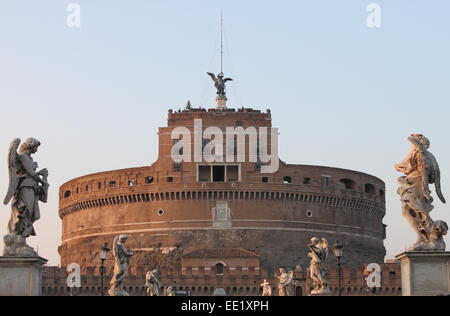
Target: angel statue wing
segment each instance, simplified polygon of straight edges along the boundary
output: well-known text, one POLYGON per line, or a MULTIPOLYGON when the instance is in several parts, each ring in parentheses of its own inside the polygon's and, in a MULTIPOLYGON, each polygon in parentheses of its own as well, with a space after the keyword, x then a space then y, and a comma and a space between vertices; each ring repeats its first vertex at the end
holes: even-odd
POLYGON ((210 73, 208 71, 207 75, 208 74, 216 84, 218 84, 218 80, 216 76, 214 75, 216 74, 210 73))
POLYGON ((287 283, 290 284, 294 278, 294 272, 292 269, 290 272, 289 270, 287 283))
POLYGON ((329 250, 328 241, 326 239, 322 238, 321 241, 321 246, 323 250, 323 255, 322 262, 323 262, 327 259, 329 250))
POLYGON ((231 78, 225 78, 224 80, 224 84, 225 83, 229 81, 233 81, 233 79, 231 78))
POLYGON ((116 259, 119 253, 118 245, 119 237, 118 235, 117 238, 116 236, 113 242, 113 254, 116 259))
POLYGON ((424 196, 429 200, 431 199, 431 192, 429 188, 429 184, 435 184, 436 193, 441 201, 445 204, 446 200, 442 193, 441 186, 441 177, 439 165, 436 159, 432 153, 428 150, 427 145, 429 148, 429 140, 424 136, 420 134, 412 134, 408 139, 417 149, 420 153, 419 160, 419 165, 418 167, 423 176, 423 182, 422 184, 424 196))
POLYGON ((6 205, 10 202, 16 191, 18 183, 17 174, 17 150, 21 142, 20 138, 16 138, 10 145, 8 155, 8 161, 9 181, 9 185, 6 197, 5 198, 3 203, 6 205))

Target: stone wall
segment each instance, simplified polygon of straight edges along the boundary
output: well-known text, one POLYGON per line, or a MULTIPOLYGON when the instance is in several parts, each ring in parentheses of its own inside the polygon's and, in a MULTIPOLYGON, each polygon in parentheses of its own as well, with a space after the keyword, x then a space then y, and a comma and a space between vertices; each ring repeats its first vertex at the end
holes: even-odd
MULTIPOLYGON (((266 278, 273 287, 273 295, 277 297, 277 281, 274 277, 274 271, 263 270, 258 272, 251 268, 247 270, 237 269, 232 271, 225 269, 223 275, 217 276, 214 271, 185 269, 185 272, 162 269, 161 274, 162 287, 173 286, 177 289, 189 290, 192 296, 211 296, 216 288, 224 288, 229 296, 260 296, 262 292, 260 286, 266 278)), ((401 277, 399 264, 382 264, 382 273, 381 288, 369 289, 364 280, 365 267, 351 268, 346 266, 341 273, 341 287, 343 296, 401 296, 401 277)), ((47 267, 43 273, 43 286, 42 291, 44 296, 65 296, 69 295, 80 296, 100 296, 100 280, 98 268, 87 268, 87 274, 82 276, 82 288, 69 289, 66 282, 67 274, 65 268, 47 267)), ((125 289, 133 296, 145 296, 145 271, 141 269, 132 269, 124 284, 125 289)), ((308 296, 309 291, 312 287, 312 282, 307 276, 305 272, 296 271, 292 289, 296 296, 308 296)), ((333 295, 338 295, 338 287, 337 270, 330 261, 327 276, 333 295)), ((105 294, 112 275, 108 269, 105 284, 105 294)))

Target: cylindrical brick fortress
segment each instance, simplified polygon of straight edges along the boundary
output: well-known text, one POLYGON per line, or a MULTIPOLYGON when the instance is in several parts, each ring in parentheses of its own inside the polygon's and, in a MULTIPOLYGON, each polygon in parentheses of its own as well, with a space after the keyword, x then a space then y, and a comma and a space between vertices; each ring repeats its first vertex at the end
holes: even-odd
POLYGON ((171 137, 173 128, 182 126, 194 132, 194 120, 202 120, 202 129, 213 126, 223 130, 227 127, 271 127, 271 114, 248 109, 219 111, 189 109, 181 112, 169 112, 168 126, 160 129, 159 159, 153 166, 97 173, 72 180, 61 186, 59 211, 63 227, 62 244, 59 249, 62 266, 77 262, 82 268, 99 265, 98 251, 106 240, 111 246, 115 236, 126 233, 130 236, 128 244, 135 252, 131 265, 150 268, 163 265, 175 269, 179 268, 182 256, 193 249, 244 248, 261 255, 261 266, 270 269, 281 267, 291 268, 309 262, 307 255, 309 240, 313 237, 327 238, 330 243, 338 240, 345 245, 344 262, 351 265, 360 265, 374 262, 383 263, 385 254, 384 244, 385 232, 383 221, 385 213, 385 183, 378 178, 361 172, 327 167, 300 165, 291 165, 280 162, 278 173, 262 174, 259 163, 227 163, 185 162, 178 164, 173 162, 171 152, 174 142, 171 137))

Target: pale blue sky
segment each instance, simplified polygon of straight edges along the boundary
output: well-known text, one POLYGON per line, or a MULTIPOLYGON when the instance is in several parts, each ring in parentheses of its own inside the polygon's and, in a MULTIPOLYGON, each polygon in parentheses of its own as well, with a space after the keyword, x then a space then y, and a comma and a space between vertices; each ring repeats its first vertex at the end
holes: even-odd
MULTIPOLYGON (((200 1, 150 0, 117 1, 83 0, 76 1, 44 0, 39 1, 3 0, 0 4, 0 158, 5 159, 9 142, 16 137, 36 137, 44 143, 36 158, 41 166, 50 169, 51 193, 50 203, 42 206, 42 219, 36 226, 39 236, 29 240, 51 264, 58 264, 57 247, 60 241, 60 221, 57 215, 57 188, 69 179, 92 172, 152 164, 157 155, 157 127, 164 126, 168 109, 182 107, 189 98, 195 106, 213 106, 214 92, 207 71, 219 71, 218 39, 220 10, 224 9, 226 36, 225 72, 236 80, 229 87, 229 106, 272 109, 274 124, 281 132, 281 158, 287 162, 326 165, 358 170, 373 174, 386 181, 388 238, 386 244, 390 258, 416 240, 400 214, 400 204, 395 193, 397 175, 392 166, 404 158, 409 147, 406 137, 413 132, 423 133, 431 139, 433 152, 441 164, 444 194, 450 199, 449 83, 450 79, 450 1, 402 0, 377 1, 382 7, 382 28, 373 30, 366 26, 366 6, 373 1, 363 0, 200 1), (82 11, 82 29, 71 29, 66 26, 66 6, 71 2, 80 3, 82 11)), ((433 217, 450 222, 450 209, 437 202, 433 217)), ((2 207, 0 214, 0 235, 4 236, 10 207, 2 207)), ((0 194, 4 196, 7 186, 6 163, 0 170, 0 194)))

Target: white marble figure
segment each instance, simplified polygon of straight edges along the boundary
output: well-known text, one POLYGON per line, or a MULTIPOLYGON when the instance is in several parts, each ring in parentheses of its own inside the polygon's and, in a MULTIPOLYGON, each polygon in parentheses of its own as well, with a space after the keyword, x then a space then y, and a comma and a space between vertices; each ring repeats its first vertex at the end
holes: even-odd
POLYGON ((417 236, 417 240, 415 244, 409 247, 408 251, 445 251, 446 247, 443 237, 448 231, 448 224, 442 221, 435 221, 430 217, 430 213, 433 209, 433 200, 429 186, 431 184, 435 184, 436 194, 443 203, 447 203, 441 191, 440 174, 439 166, 433 154, 429 152, 430 142, 426 137, 420 134, 412 134, 408 139, 412 144, 411 150, 403 161, 395 166, 396 170, 406 174, 398 179, 399 186, 398 193, 401 198, 403 215, 414 230, 417 236))
POLYGON ((130 296, 123 288, 123 281, 127 274, 130 265, 130 261, 133 254, 133 252, 129 249, 125 245, 128 239, 128 235, 121 235, 116 237, 114 241, 113 253, 115 258, 114 273, 113 277, 110 283, 110 288, 108 292, 110 296, 130 296))
POLYGON ((272 296, 272 289, 270 283, 265 279, 263 283, 259 286, 261 286, 263 290, 262 296, 272 296))
POLYGON ((320 239, 315 237, 311 239, 311 243, 309 246, 310 251, 308 255, 311 259, 309 270, 309 275, 313 281, 314 287, 312 291, 311 290, 311 295, 327 295, 331 293, 330 289, 328 287, 328 283, 324 276, 326 270, 324 266, 329 252, 328 241, 325 239, 320 239))
POLYGON ((172 286, 168 286, 165 290, 165 296, 176 296, 174 287, 172 286))
POLYGON ((149 296, 160 296, 160 292, 161 284, 158 278, 157 279, 158 270, 155 270, 147 272, 146 277, 145 287, 146 289, 146 295, 149 296))
POLYGON ((34 249, 26 244, 26 238, 36 235, 34 224, 40 217, 39 202, 47 203, 48 191, 49 185, 47 181, 48 175, 47 169, 43 169, 37 172, 38 164, 33 160, 32 155, 36 153, 41 143, 37 140, 33 138, 28 138, 21 144, 21 139, 15 139, 10 145, 8 158, 9 180, 9 186, 7 194, 4 200, 5 206, 11 202, 11 215, 8 226, 8 233, 4 238, 5 247, 4 245, 3 256, 35 257, 39 255, 34 250, 34 249))
POLYGON ((293 278, 294 274, 292 270, 288 273, 287 273, 284 268, 280 268, 279 271, 279 276, 277 276, 279 282, 278 286, 279 296, 292 296, 291 289, 291 285, 293 278))

